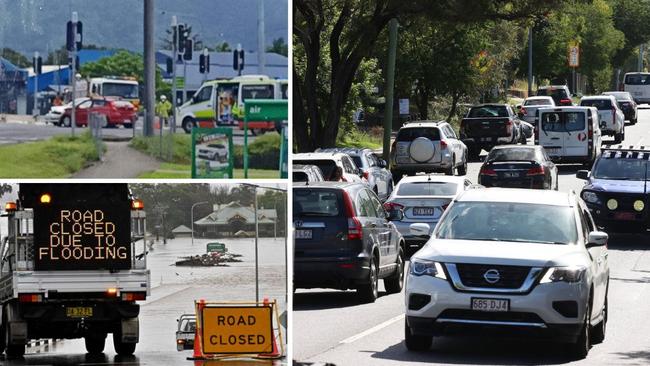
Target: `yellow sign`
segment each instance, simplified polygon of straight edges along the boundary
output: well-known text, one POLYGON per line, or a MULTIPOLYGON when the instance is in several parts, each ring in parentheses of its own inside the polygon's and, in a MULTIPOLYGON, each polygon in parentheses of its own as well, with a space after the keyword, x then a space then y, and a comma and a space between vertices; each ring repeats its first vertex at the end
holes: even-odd
POLYGON ((572 42, 569 44, 568 55, 568 63, 570 67, 572 67, 576 68, 580 66, 580 48, 578 43, 576 42, 572 42))
POLYGON ((204 354, 255 354, 272 352, 273 336, 272 307, 264 307, 243 306, 235 307, 219 307, 205 306, 201 314, 202 322, 202 346, 204 354))

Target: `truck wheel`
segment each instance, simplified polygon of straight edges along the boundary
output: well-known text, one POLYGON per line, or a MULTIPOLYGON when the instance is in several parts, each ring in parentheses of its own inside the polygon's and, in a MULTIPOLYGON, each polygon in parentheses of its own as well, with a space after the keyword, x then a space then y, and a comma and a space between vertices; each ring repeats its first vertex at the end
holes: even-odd
POLYGON ((93 335, 85 337, 85 343, 86 349, 89 354, 102 354, 105 346, 106 334, 102 335, 93 335))
POLYGON ((136 343, 128 343, 120 341, 122 338, 121 329, 117 329, 113 334, 113 343, 115 351, 118 355, 125 356, 132 355, 135 351, 136 343))
POLYGON ((635 118, 636 119, 632 119, 630 120, 630 124, 635 125, 637 123, 637 119, 635 118))
POLYGON ((384 279, 384 286, 388 294, 400 293, 403 287, 404 275, 404 254, 401 246, 398 251, 398 255, 396 261, 396 270, 394 274, 384 279))

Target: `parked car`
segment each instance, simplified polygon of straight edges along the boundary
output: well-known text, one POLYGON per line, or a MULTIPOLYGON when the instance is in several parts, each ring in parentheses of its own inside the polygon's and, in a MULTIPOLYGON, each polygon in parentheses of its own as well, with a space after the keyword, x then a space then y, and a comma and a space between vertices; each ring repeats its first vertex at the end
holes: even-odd
POLYGON ((567 85, 551 85, 549 86, 544 86, 538 87, 536 95, 539 96, 550 96, 554 101, 556 106, 574 106, 573 102, 571 98, 571 93, 567 85))
POLYGON ((317 149, 316 152, 339 152, 344 153, 350 156, 358 167, 363 171, 363 176, 367 181, 369 186, 377 195, 381 201, 385 201, 393 190, 393 179, 391 173, 386 169, 387 165, 385 161, 376 157, 371 149, 363 148, 328 148, 326 149, 317 149))
POLYGON ((321 181, 325 181, 324 180, 321 170, 315 165, 292 164, 292 182, 305 182, 309 183, 321 181))
MULTIPOLYGON (((50 123, 54 125, 58 125, 60 121, 62 116, 67 108, 72 108, 72 102, 66 103, 68 104, 57 106, 51 106, 50 110, 44 117, 46 124, 50 123)), ((75 102, 77 106, 83 102, 90 99, 86 97, 76 98, 75 102)))
POLYGON ((596 161, 591 171, 581 170, 577 172, 577 177, 587 181, 581 192, 581 197, 587 204, 598 226, 609 232, 646 232, 650 225, 650 185, 648 179, 650 175, 650 149, 644 148, 617 148, 605 149, 602 154, 596 161))
MULTIPOLYGON (((604 341, 608 314, 608 297, 609 271, 606 233, 598 231, 584 202, 574 193, 517 189, 490 188, 469 190, 460 195, 448 208, 425 246, 411 258, 405 292, 406 313, 405 326, 405 345, 410 350, 428 350, 434 336, 450 334, 480 334, 483 338, 501 334, 521 336, 529 334, 547 338, 552 341, 568 343, 571 354, 577 358, 586 358, 591 344, 604 341)), ((412 224, 411 229, 417 233, 426 234, 430 229, 429 224, 412 224)))
POLYGON ((403 219, 392 221, 405 239, 407 254, 421 248, 428 239, 430 235, 415 236, 410 233, 410 224, 424 222, 429 224, 432 230, 453 199, 458 195, 469 188, 472 184, 467 178, 461 177, 438 175, 420 175, 409 177, 404 177, 396 186, 394 191, 384 204, 384 208, 389 211, 396 210, 402 210, 404 214, 403 219))
POLYGON ((478 178, 478 183, 486 187, 501 187, 520 188, 543 189, 553 189, 558 190, 558 169, 548 156, 542 146, 505 145, 494 147, 489 153, 481 167, 478 178))
POLYGON ((524 121, 530 123, 535 123, 537 110, 542 107, 553 107, 556 105, 552 97, 548 96, 536 96, 534 97, 529 97, 524 100, 520 109, 519 110, 519 117, 524 121))
POLYGON ((389 293, 400 293, 402 288, 405 263, 404 250, 404 240, 392 221, 401 219, 403 214, 400 210, 386 212, 375 193, 364 184, 339 182, 322 182, 293 187, 293 211, 295 248, 294 257, 294 288, 315 288, 356 289, 361 300, 365 302, 374 302, 378 296, 378 280, 383 278, 385 290, 389 293))
POLYGON ((623 112, 625 120, 629 121, 632 124, 636 124, 638 117, 638 108, 637 104, 632 96, 629 92, 623 92, 614 91, 610 92, 604 92, 603 95, 610 95, 614 96, 616 100, 619 107, 623 112))
POLYGON ((602 141, 599 123, 599 115, 597 109, 593 107, 557 107, 539 109, 539 120, 535 129, 535 144, 543 146, 548 156, 556 163, 580 163, 590 167, 600 153, 602 141))
POLYGON ((196 318, 195 314, 182 314, 177 321, 176 341, 177 351, 189 350, 193 350, 196 328, 196 318))
MULTIPOLYGON (((137 119, 137 112, 134 106, 129 102, 112 100, 104 98, 89 99, 79 104, 75 109, 76 126, 87 126, 89 123, 89 115, 92 113, 97 113, 105 115, 107 120, 107 127, 115 127, 122 125, 127 128, 132 128, 137 119)), ((72 106, 66 108, 59 122, 59 126, 71 127, 72 106)))
POLYGON ((350 156, 344 153, 332 152, 315 152, 313 153, 307 153, 293 154, 292 159, 292 164, 309 165, 315 165, 320 169, 325 180, 328 181, 334 179, 337 167, 341 168, 342 172, 341 181, 367 183, 367 180, 363 177, 363 173, 356 165, 350 156))
POLYGON ((211 143, 206 145, 199 145, 197 149, 199 158, 204 159, 221 162, 226 162, 228 159, 228 148, 224 144, 218 143, 211 143))
POLYGON ((526 143, 525 137, 521 132, 520 121, 509 104, 484 104, 471 107, 466 116, 462 119, 460 127, 460 138, 467 146, 469 153, 470 159, 477 160, 482 149, 489 151, 496 145, 526 143))
POLYGON ((398 182, 404 174, 413 175, 419 172, 443 172, 448 175, 453 175, 456 171, 457 175, 465 175, 467 171, 468 150, 466 144, 459 140, 450 124, 444 121, 435 122, 431 121, 416 121, 408 123, 401 127, 391 147, 390 157, 391 161, 391 171, 394 182, 398 182))
POLYGON ((597 107, 602 134, 606 136, 614 136, 614 143, 617 144, 621 143, 624 139, 625 133, 625 118, 623 112, 619 107, 614 96, 608 95, 604 95, 600 96, 586 96, 581 99, 580 105, 583 106, 597 107))

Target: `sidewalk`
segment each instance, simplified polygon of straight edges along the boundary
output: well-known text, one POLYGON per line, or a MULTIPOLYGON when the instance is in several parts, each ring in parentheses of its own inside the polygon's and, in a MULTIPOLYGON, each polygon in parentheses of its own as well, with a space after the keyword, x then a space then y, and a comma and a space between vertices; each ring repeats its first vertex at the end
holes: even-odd
POLYGON ((160 166, 160 162, 151 156, 144 154, 130 147, 128 141, 105 141, 107 150, 102 157, 102 161, 94 164, 74 174, 71 178, 135 178, 139 176, 144 172, 157 170, 160 166))

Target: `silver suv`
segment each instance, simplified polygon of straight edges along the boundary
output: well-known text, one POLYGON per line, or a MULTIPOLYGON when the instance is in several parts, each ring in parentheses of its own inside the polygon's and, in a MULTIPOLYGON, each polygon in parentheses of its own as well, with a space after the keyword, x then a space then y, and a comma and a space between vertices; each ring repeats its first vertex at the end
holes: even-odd
POLYGON ((390 161, 391 172, 393 176, 393 180, 396 184, 404 174, 413 175, 419 172, 443 172, 448 175, 452 175, 457 171, 458 175, 465 175, 467 171, 467 147, 457 136, 450 124, 444 121, 435 122, 431 121, 417 121, 406 124, 399 130, 396 138, 391 148, 390 161))
MULTIPOLYGON (((517 189, 486 188, 469 190, 460 195, 445 212, 426 245, 412 257, 406 284, 406 314, 405 333, 406 345, 409 350, 427 350, 431 344, 433 336, 464 331, 474 332, 527 333, 569 343, 572 354, 579 358, 585 358, 592 342, 602 342, 605 337, 609 272, 606 233, 598 231, 584 202, 574 193, 517 189)), ((430 229, 428 224, 411 224, 411 230, 424 233, 430 229)))

